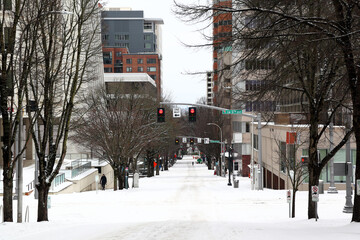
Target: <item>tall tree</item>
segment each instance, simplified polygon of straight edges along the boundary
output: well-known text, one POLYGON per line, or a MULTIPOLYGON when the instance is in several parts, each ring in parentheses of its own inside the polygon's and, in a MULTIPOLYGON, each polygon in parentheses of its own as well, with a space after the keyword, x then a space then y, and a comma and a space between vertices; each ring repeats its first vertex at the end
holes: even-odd
POLYGON ((38 180, 36 187, 38 191, 38 221, 48 221, 47 200, 50 187, 52 182, 58 174, 66 154, 68 137, 70 128, 70 122, 74 107, 78 99, 77 96, 87 82, 95 81, 98 76, 96 69, 97 60, 101 59, 100 22, 98 0, 54 1, 39 1, 33 1, 34 12, 40 12, 40 16, 37 20, 38 29, 31 34, 35 34, 36 53, 33 59, 33 63, 25 91, 27 101, 34 101, 37 107, 34 112, 28 111, 29 118, 32 124, 36 124, 39 131, 35 132, 32 127, 31 131, 39 163, 38 180), (63 9, 69 11, 64 13, 63 9))

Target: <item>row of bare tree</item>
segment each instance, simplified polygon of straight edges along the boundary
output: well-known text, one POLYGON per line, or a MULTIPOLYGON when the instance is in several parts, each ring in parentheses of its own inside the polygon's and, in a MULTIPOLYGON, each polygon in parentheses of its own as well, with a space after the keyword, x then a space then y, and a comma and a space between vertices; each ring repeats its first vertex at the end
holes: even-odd
MULTIPOLYGON (((272 1, 252 0, 233 0, 225 4, 220 1, 197 3, 190 5, 176 4, 176 13, 186 21, 204 21, 213 22, 214 17, 222 13, 232 13, 232 35, 216 36, 215 49, 223 49, 222 47, 231 46, 233 60, 231 68, 235 77, 233 83, 249 80, 257 80, 258 84, 249 91, 239 88, 234 91, 233 98, 240 103, 259 101, 263 103, 267 101, 281 106, 291 95, 300 104, 300 110, 308 114, 309 118, 309 138, 308 142, 309 162, 308 168, 309 180, 308 218, 316 218, 315 204, 311 199, 311 186, 318 185, 321 170, 354 133, 356 140, 356 171, 355 178, 360 180, 360 97, 358 93, 360 89, 359 48, 360 2, 352 0, 334 0, 330 1, 322 0, 309 1, 303 0, 276 0, 272 1), (346 124, 348 129, 344 134, 341 141, 323 158, 319 159, 317 152, 319 143, 334 116, 338 114, 346 117, 352 116, 352 124, 346 124), (329 117, 321 120, 323 115, 329 111, 329 117)), ((352 221, 360 222, 360 196, 355 194, 352 221)), ((207 38, 213 41, 213 35, 207 38)))

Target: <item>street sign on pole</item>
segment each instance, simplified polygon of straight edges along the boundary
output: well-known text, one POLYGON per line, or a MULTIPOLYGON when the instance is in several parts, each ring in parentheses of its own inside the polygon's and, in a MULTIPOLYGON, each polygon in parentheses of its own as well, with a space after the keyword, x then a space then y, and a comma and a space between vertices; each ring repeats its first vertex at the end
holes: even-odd
POLYGON ((183 143, 187 143, 187 138, 185 137, 183 137, 182 140, 183 143))
POLYGON ((242 114, 242 110, 224 110, 223 109, 222 114, 242 114))
POLYGON ((218 140, 209 140, 210 143, 220 143, 220 141, 218 140))
POLYGON ((210 142, 209 138, 204 138, 204 144, 209 144, 210 142))
POLYGON ((197 143, 201 144, 202 142, 202 138, 197 138, 197 143))
POLYGON ((314 202, 318 202, 319 200, 319 191, 318 186, 312 186, 312 201, 314 202))
POLYGON ((181 113, 180 108, 173 108, 173 118, 180 118, 181 117, 181 113))

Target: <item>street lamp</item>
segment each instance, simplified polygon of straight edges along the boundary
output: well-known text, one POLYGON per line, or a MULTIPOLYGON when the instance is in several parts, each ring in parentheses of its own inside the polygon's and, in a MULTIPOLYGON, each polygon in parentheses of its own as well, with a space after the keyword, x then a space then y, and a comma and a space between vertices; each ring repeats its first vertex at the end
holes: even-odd
MULTIPOLYGON (((213 125, 218 127, 220 131, 220 142, 221 150, 220 154, 223 153, 223 145, 222 136, 222 132, 221 128, 218 124, 212 123, 207 123, 207 125, 213 125)), ((221 162, 224 161, 224 154, 222 154, 219 166, 220 177, 221 175, 221 162)))

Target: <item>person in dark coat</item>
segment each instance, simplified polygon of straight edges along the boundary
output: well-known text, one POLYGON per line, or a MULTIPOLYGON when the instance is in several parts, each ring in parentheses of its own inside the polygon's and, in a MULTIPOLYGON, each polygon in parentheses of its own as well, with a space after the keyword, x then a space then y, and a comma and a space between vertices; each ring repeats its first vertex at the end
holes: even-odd
POLYGON ((105 186, 107 182, 107 179, 105 175, 103 174, 100 180, 100 183, 102 187, 102 190, 105 190, 105 186))

